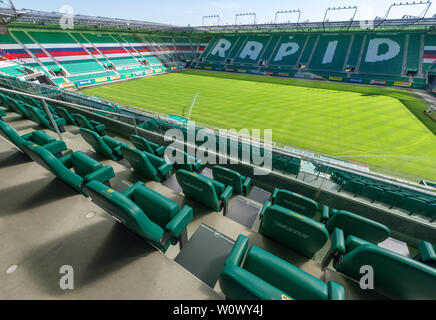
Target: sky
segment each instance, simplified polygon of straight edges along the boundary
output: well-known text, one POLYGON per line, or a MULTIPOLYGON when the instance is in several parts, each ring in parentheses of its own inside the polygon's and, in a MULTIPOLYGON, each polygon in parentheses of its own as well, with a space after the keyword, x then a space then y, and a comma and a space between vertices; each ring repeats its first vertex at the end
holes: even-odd
MULTIPOLYGON (((399 3, 395 0, 306 0, 302 1, 290 0, 240 0, 236 1, 224 0, 166 0, 162 1, 138 0, 40 0, 14 0, 15 7, 19 9, 24 8, 45 11, 59 11, 62 6, 67 5, 71 6, 76 14, 84 14, 96 16, 111 17, 157 22, 181 26, 198 26, 202 24, 202 17, 209 15, 219 15, 221 24, 235 24, 235 13, 256 13, 257 23, 266 23, 274 21, 275 12, 283 10, 301 10, 301 21, 308 20, 314 22, 323 21, 325 10, 329 7, 355 6, 360 7, 355 18, 359 20, 371 20, 377 16, 384 17, 390 5, 394 2, 399 3)), ((409 6, 394 8, 389 15, 389 18, 401 18, 404 14, 415 15, 420 15, 425 8, 424 4, 414 7, 409 6)), ((341 20, 349 20, 353 14, 352 10, 343 10, 345 11, 330 12, 327 17, 330 21, 341 20)), ((279 15, 279 21, 289 21, 296 22, 297 14, 279 15)), ((246 17, 239 18, 239 23, 252 22, 254 18, 246 17)), ((436 13, 436 8, 431 7, 427 15, 428 18, 436 13)), ((212 24, 216 22, 211 19, 204 24, 212 24)))

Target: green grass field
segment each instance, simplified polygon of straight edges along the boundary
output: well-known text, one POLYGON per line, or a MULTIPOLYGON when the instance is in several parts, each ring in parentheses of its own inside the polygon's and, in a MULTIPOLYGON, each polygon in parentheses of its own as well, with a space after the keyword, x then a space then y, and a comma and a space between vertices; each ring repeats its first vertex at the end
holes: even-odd
POLYGON ((373 170, 415 180, 419 178, 436 179, 436 123, 424 115, 425 103, 414 95, 404 90, 314 81, 308 81, 189 70, 182 73, 174 73, 91 88, 81 91, 89 95, 95 95, 122 105, 161 113, 182 115, 184 110, 188 110, 194 96, 199 91, 200 95, 191 114, 191 119, 210 126, 238 130, 245 128, 273 129, 273 140, 297 148, 325 154, 348 161, 370 165, 373 170))

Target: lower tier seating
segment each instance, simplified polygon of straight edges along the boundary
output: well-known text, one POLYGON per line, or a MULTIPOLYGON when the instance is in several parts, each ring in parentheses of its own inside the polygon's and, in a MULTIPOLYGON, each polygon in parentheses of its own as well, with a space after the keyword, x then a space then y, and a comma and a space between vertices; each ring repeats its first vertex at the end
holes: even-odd
POLYGON ((72 114, 72 115, 76 122, 81 128, 85 128, 96 132, 101 136, 104 136, 105 125, 99 122, 93 120, 89 120, 84 116, 80 114, 74 113, 76 114, 72 114))

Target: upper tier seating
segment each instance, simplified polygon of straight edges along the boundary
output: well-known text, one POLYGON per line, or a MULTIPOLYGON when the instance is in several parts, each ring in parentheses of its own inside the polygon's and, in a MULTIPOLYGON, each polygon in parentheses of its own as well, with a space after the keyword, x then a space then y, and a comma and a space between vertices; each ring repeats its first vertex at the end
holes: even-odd
MULTIPOLYGON (((344 240, 343 233, 339 232, 336 237, 332 237, 332 249, 334 260, 334 266, 337 271, 358 281, 362 278, 361 266, 369 266, 373 269, 374 281, 374 289, 388 297, 395 299, 433 299, 436 295, 436 269, 430 266, 363 240, 353 236, 349 236, 344 240)), ((328 261, 323 266, 327 266, 328 261)))
POLYGON ((309 300, 345 300, 345 295, 344 288, 335 282, 331 281, 327 284, 291 264, 256 246, 251 246, 247 253, 248 245, 248 238, 243 235, 239 235, 226 261, 219 278, 219 284, 227 299, 236 300, 288 300, 292 299, 309 300))
POLYGON ((147 152, 138 150, 133 148, 126 145, 121 145, 121 152, 124 158, 128 161, 135 171, 143 176, 155 181, 161 182, 165 180, 168 174, 173 168, 171 163, 167 163, 164 159, 156 156, 147 152))
POLYGON ((54 155, 44 148, 30 142, 24 142, 23 147, 24 151, 35 161, 47 169, 64 182, 72 187, 79 192, 88 197, 88 195, 85 189, 85 185, 92 180, 96 180, 109 185, 109 180, 115 176, 114 169, 110 166, 103 166, 102 164, 79 151, 69 154, 58 159, 54 155))
POLYGON ((75 75, 73 74, 89 73, 93 72, 106 71, 106 69, 93 59, 89 59, 91 60, 81 60, 67 61, 63 61, 59 62, 63 68, 67 70, 70 74, 75 75))
POLYGON ((184 235, 187 226, 193 217, 192 208, 188 206, 184 206, 180 211, 178 204, 171 200, 148 188, 141 182, 136 183, 123 192, 120 193, 110 188, 98 181, 94 180, 87 184, 86 188, 93 202, 104 209, 117 220, 141 237, 150 242, 164 252, 167 250, 170 245, 175 245, 184 235))
POLYGON ((331 209, 327 206, 323 206, 323 218, 322 222, 325 223, 327 228, 330 233, 336 228, 343 230, 345 238, 352 235, 376 244, 386 240, 390 235, 390 229, 382 224, 377 222, 344 210, 331 209))
POLYGON ((304 215, 310 218, 314 218, 318 209, 318 204, 313 200, 296 193, 287 190, 281 189, 276 188, 273 193, 270 200, 272 204, 276 204, 286 208, 304 215))
POLYGON ((59 141, 51 137, 42 131, 35 131, 25 134, 21 136, 11 127, 6 123, 0 120, 0 134, 6 139, 12 143, 22 151, 26 153, 25 149, 22 147, 25 142, 29 142, 36 145, 43 147, 56 156, 60 156, 63 151, 68 150, 64 141, 59 141))
POLYGON ((201 203, 207 207, 218 212, 224 209, 224 213, 226 213, 227 204, 232 194, 233 190, 231 186, 226 186, 222 183, 208 177, 181 169, 176 172, 177 180, 182 189, 185 196, 201 203))
POLYGON ((78 125, 82 128, 84 128, 97 132, 100 136, 104 136, 105 125, 99 122, 93 120, 89 120, 84 116, 80 114, 74 113, 72 115, 78 125))
POLYGON ((91 145, 96 152, 101 155, 114 161, 120 161, 123 157, 121 150, 122 143, 110 137, 106 136, 102 137, 95 132, 84 128, 80 128, 80 133, 84 140, 91 145))
POLYGON ((329 234, 325 225, 303 215, 297 213, 279 205, 266 201, 260 213, 261 224, 259 230, 260 233, 298 252, 311 259, 314 254, 322 248, 329 238, 329 234))
POLYGON ((130 139, 133 144, 138 150, 147 152, 154 155, 158 156, 162 156, 163 155, 165 151, 165 147, 149 141, 146 139, 137 135, 133 134, 130 137, 130 139))
POLYGON ((61 117, 65 119, 66 123, 71 125, 78 126, 78 125, 73 117, 65 108, 61 107, 56 107, 55 109, 57 114, 61 117))
POLYGON ((216 180, 228 185, 232 186, 235 193, 240 194, 246 196, 251 184, 251 177, 245 177, 240 174, 236 171, 220 166, 215 166, 212 168, 213 178, 216 180))

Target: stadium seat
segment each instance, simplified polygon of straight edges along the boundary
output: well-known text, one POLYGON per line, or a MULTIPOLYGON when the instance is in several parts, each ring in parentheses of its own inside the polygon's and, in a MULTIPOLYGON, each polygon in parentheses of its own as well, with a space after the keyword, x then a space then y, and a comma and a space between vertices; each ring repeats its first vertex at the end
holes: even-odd
POLYGON ((229 185, 233 187, 233 191, 238 194, 246 196, 251 184, 251 178, 243 176, 236 171, 220 166, 215 166, 212 168, 213 178, 216 180, 225 184, 225 185, 229 185))
POLYGON ((1 109, 0 110, 0 120, 2 120, 2 118, 6 116, 6 114, 5 110, 1 109))
MULTIPOLYGON (((356 237, 352 236, 348 236, 344 242, 343 232, 336 232, 337 236, 332 237, 332 255, 336 271, 358 281, 362 278, 361 266, 369 266, 373 269, 374 283, 374 289, 388 297, 394 299, 433 299, 436 295, 436 269, 418 261, 383 248, 356 237)), ((324 261, 323 268, 327 266, 329 261, 324 261)))
POLYGON ((77 123, 73 117, 65 108, 61 107, 56 107, 55 109, 58 115, 63 118, 66 122, 66 123, 71 125, 78 126, 77 123))
POLYGON ((381 188, 376 186, 370 185, 368 185, 364 187, 364 189, 360 192, 360 196, 363 197, 367 198, 371 200, 371 202, 374 202, 378 200, 383 193, 384 191, 385 190, 381 188))
POLYGON ((172 165, 168 163, 162 158, 156 156, 147 152, 138 150, 127 146, 122 144, 121 148, 121 152, 124 158, 128 161, 135 171, 143 176, 155 181, 160 182, 164 181, 169 173, 172 169, 172 165))
POLYGON ((398 203, 406 196, 402 193, 397 191, 386 191, 382 194, 381 194, 378 200, 378 201, 387 205, 391 208, 397 207, 398 203))
POLYGON ((102 164, 79 151, 69 154, 59 159, 55 157, 47 150, 30 142, 27 142, 23 144, 24 151, 35 161, 47 169, 64 182, 72 187, 79 192, 88 197, 88 195, 85 189, 85 185, 92 180, 97 180, 110 186, 109 180, 115 176, 113 168, 110 166, 103 166, 102 164))
POLYGON ((252 246, 248 250, 248 237, 240 234, 232 249, 219 276, 219 284, 227 299, 232 300, 291 300, 295 299, 306 300, 345 300, 345 292, 342 286, 332 281, 327 284, 286 261, 256 246, 252 246))
POLYGON ((259 232, 260 233, 298 252, 311 259, 314 254, 320 250, 328 240, 329 234, 325 225, 303 215, 297 213, 279 205, 266 201, 260 213, 261 222, 259 232))
POLYGON ((318 204, 313 200, 296 193, 292 192, 288 190, 280 189, 276 188, 273 193, 270 200, 272 204, 276 204, 286 208, 290 210, 306 216, 313 219, 318 209, 318 204))
POLYGON ((0 120, 0 133, 5 139, 9 141, 17 147, 22 151, 27 154, 25 150, 22 146, 24 142, 29 142, 43 147, 49 151, 57 157, 61 156, 63 151, 67 150, 67 147, 64 141, 59 141, 53 138, 48 135, 43 131, 34 131, 21 136, 11 127, 6 123, 0 120))
POLYGON ((422 199, 420 199, 416 197, 410 196, 412 197, 407 197, 400 200, 397 206, 400 209, 402 209, 409 212, 409 214, 418 213, 419 213, 424 210, 428 203, 422 199))
POLYGON ((148 188, 141 182, 136 183, 123 192, 120 193, 95 180, 90 182, 86 185, 86 189, 94 203, 95 203, 104 209, 118 221, 134 232, 142 238, 150 242, 164 252, 167 250, 170 245, 175 245, 178 241, 182 248, 183 242, 187 240, 186 233, 186 228, 193 217, 192 208, 186 205, 180 210, 177 203, 148 188))
POLYGON ((127 148, 128 146, 110 137, 106 136, 102 137, 95 132, 84 128, 80 128, 80 133, 84 140, 90 144, 97 153, 105 157, 114 161, 120 161, 123 157, 121 150, 121 146, 125 145, 127 148))
POLYGON ((382 224, 347 211, 341 210, 331 209, 327 206, 323 206, 322 218, 321 222, 325 224, 330 234, 336 228, 343 230, 344 236, 345 238, 351 235, 355 236, 376 244, 386 240, 390 235, 390 229, 382 224))
POLYGON ((354 197, 358 196, 364 188, 365 186, 361 181, 355 180, 348 180, 344 182, 344 183, 339 191, 339 192, 342 190, 350 193, 354 195, 354 197))
POLYGON ((171 152, 171 153, 175 160, 173 164, 173 166, 176 170, 181 169, 192 172, 200 172, 202 167, 202 163, 201 160, 189 155, 188 153, 176 148, 168 147, 166 151, 167 152, 171 152))
POLYGON ((151 119, 151 120, 144 122, 138 125, 139 128, 150 131, 154 131, 158 129, 159 128, 158 123, 156 119, 151 119))
POLYGON ((76 114, 72 114, 72 115, 79 127, 88 129, 97 132, 100 136, 104 136, 105 125, 96 121, 92 120, 89 120, 84 116, 80 114, 74 113, 76 114))
MULTIPOLYGON (((55 131, 55 130, 47 114, 43 111, 35 107, 33 107, 29 105, 24 105, 28 113, 30 118, 35 122, 44 127, 53 131, 55 131)), ((60 132, 65 132, 64 126, 66 123, 64 119, 57 116, 53 114, 53 119, 57 126, 60 132)))
POLYGON ((180 169, 176 173, 177 180, 182 189, 185 196, 201 203, 207 207, 219 213, 224 208, 224 214, 226 213, 227 205, 234 189, 230 186, 226 187, 223 183, 199 174, 180 169))
POLYGON ((161 156, 163 155, 165 151, 165 147, 149 141, 144 138, 134 134, 130 135, 130 139, 133 144, 138 150, 147 152, 157 156, 161 156))
POLYGON ((10 101, 10 108, 16 113, 20 115, 25 118, 30 118, 30 116, 27 110, 24 106, 24 104, 23 102, 19 102, 16 100, 12 98, 8 98, 8 101, 10 101))
POLYGON ((417 260, 434 268, 436 268, 436 258, 435 247, 430 243, 426 241, 422 241, 418 246, 419 254, 413 258, 417 260))

